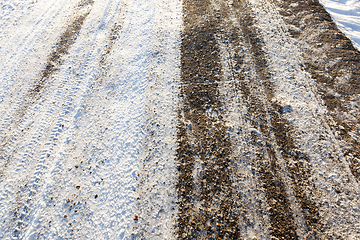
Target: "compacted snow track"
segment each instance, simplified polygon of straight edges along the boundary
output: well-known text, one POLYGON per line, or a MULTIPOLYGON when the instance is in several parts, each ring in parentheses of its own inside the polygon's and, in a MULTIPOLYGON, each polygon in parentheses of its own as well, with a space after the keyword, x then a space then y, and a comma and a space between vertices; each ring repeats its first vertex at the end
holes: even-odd
POLYGON ((0 61, 0 239, 360 239, 360 154, 359 101, 360 53, 337 27, 317 0, 288 1, 226 0, 150 0, 1 1, 0 61))

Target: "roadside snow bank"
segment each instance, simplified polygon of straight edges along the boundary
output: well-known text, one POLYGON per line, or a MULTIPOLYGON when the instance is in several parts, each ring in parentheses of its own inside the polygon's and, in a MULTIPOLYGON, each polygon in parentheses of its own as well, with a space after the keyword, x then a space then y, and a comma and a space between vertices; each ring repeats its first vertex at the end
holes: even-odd
POLYGON ((344 32, 353 42, 355 47, 360 50, 360 0, 320 0, 320 2, 327 10, 335 21, 340 30, 344 32))

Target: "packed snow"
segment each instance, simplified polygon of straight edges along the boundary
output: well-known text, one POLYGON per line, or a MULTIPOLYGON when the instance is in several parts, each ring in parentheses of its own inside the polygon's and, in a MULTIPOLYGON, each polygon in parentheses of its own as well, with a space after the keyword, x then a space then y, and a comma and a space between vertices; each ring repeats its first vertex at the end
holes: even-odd
POLYGON ((327 10, 335 21, 342 32, 343 31, 353 42, 355 47, 360 50, 360 0, 320 0, 320 3, 324 5, 327 10))

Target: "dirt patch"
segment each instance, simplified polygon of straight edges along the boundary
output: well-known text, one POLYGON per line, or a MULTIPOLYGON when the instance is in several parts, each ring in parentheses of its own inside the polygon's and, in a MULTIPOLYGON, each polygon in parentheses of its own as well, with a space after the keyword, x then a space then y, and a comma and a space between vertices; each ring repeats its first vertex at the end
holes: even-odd
MULTIPOLYGON (((269 71, 265 54, 262 49, 263 42, 254 24, 251 12, 246 6, 245 1, 234 2, 231 9, 227 7, 227 3, 223 3, 221 9, 216 9, 207 1, 184 2, 184 29, 181 48, 182 86, 181 90, 184 107, 179 113, 179 147, 178 151, 179 173, 179 182, 177 187, 179 194, 179 207, 178 234, 179 238, 222 238, 239 239, 240 235, 236 221, 240 220, 241 203, 232 204, 234 198, 232 194, 232 184, 230 180, 232 148, 222 116, 222 105, 217 98, 218 92, 218 86, 223 80, 220 74, 221 68, 219 61, 219 47, 216 42, 217 36, 222 36, 224 41, 234 46, 238 46, 240 41, 240 34, 244 34, 255 65, 257 76, 247 82, 238 70, 231 73, 248 107, 250 123, 254 128, 260 128, 261 136, 251 133, 249 144, 258 149, 257 160, 253 163, 262 181, 268 203, 271 225, 271 235, 280 239, 297 239, 296 226, 285 184, 279 172, 284 171, 280 165, 275 153, 276 149, 280 151, 286 163, 296 197, 300 204, 302 213, 306 221, 305 226, 309 236, 318 237, 317 232, 321 232, 322 226, 319 222, 319 215, 317 205, 309 199, 306 193, 314 188, 307 178, 310 174, 307 169, 308 157, 297 148, 287 133, 291 133, 291 124, 282 118, 282 106, 277 105, 271 101, 274 95, 274 88, 269 71), (231 11, 235 13, 240 23, 241 30, 234 26, 223 25, 221 21, 231 22, 226 19, 231 11), (200 180, 194 179, 194 171, 199 166, 201 162, 200 180), (263 89, 266 95, 264 99, 258 97, 256 92, 259 88, 263 89), (215 113, 216 118, 209 118, 208 111, 215 113), (196 201, 202 203, 200 210, 195 207, 196 201), (295 166, 289 165, 292 160, 296 162, 295 166), (214 204, 219 207, 213 209, 214 204)), ((233 54, 235 64, 232 69, 242 69, 244 60, 241 51, 233 54)))
POLYGON ((183 106, 179 113, 179 120, 178 135, 179 147, 177 153, 179 176, 177 187, 179 199, 178 205, 179 211, 177 234, 180 239, 204 238, 209 239, 240 239, 240 234, 237 225, 239 214, 234 205, 233 186, 230 179, 231 173, 231 145, 223 119, 221 111, 221 104, 218 98, 218 83, 222 80, 220 75, 221 69, 219 61, 219 48, 216 42, 216 34, 220 30, 219 17, 211 7, 210 1, 184 1, 184 28, 181 47, 181 95, 183 106))
MULTIPOLYGON (((251 116, 249 121, 254 129, 260 129, 261 135, 252 132, 249 144, 259 150, 256 163, 254 165, 258 172, 262 181, 266 194, 267 202, 270 207, 269 211, 271 224, 271 235, 278 238, 293 239, 297 239, 296 229, 297 227, 293 218, 293 209, 291 208, 289 196, 287 196, 286 186, 280 172, 286 170, 290 178, 291 184, 296 198, 300 206, 300 210, 305 219, 305 230, 309 237, 317 238, 322 235, 323 227, 321 224, 317 205, 309 197, 309 193, 315 190, 315 187, 308 178, 311 176, 308 157, 296 147, 290 135, 295 131, 292 126, 282 115, 289 111, 292 111, 291 106, 281 106, 272 100, 275 94, 274 87, 268 67, 266 56, 263 50, 263 41, 254 23, 251 10, 249 10, 245 1, 239 1, 232 4, 232 10, 227 9, 225 3, 223 12, 228 13, 233 10, 239 22, 240 30, 233 27, 226 27, 233 30, 226 37, 226 41, 233 46, 239 46, 240 39, 240 33, 247 43, 240 44, 248 47, 251 51, 251 55, 255 65, 256 76, 247 81, 241 73, 246 71, 234 71, 234 69, 243 69, 243 61, 241 51, 233 53, 233 61, 235 64, 232 68, 232 75, 234 79, 238 81, 238 87, 243 97, 243 101, 249 106, 247 110, 251 116), (279 164, 280 159, 277 159, 276 151, 281 152, 281 157, 285 162, 285 168, 279 164), (263 92, 258 92, 258 89, 263 89, 263 92), (257 97, 260 95, 265 95, 265 97, 257 97)), ((239 49, 235 47, 231 49, 239 49)))

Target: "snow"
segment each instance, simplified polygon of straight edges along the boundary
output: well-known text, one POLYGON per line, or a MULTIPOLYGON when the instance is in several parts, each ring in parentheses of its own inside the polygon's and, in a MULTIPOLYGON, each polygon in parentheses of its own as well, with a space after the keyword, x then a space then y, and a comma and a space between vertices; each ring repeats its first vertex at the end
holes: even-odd
POLYGON ((179 70, 179 38, 181 23, 181 1, 153 1, 104 0, 82 7, 81 1, 64 0, 40 1, 2 1, 0 41, 0 71, 1 85, 0 92, 1 140, 10 142, 2 149, 1 168, 2 172, 0 188, 0 220, 0 238, 43 239, 128 239, 139 234, 167 239, 173 238, 173 227, 176 215, 176 195, 174 191, 176 126, 179 70), (37 81, 51 51, 68 24, 89 11, 75 42, 62 58, 63 62, 49 78, 40 93, 40 98, 28 103, 29 98, 27 93, 37 81), (161 169, 146 165, 147 147, 157 150, 150 163, 157 162, 161 169), (157 137, 147 138, 147 132, 159 124, 157 137), (22 120, 16 120, 17 109, 27 107, 22 120), (145 192, 149 187, 153 188, 152 195, 145 192), (147 178, 150 168, 155 174, 147 178), (5 159, 12 159, 7 166, 5 159), (139 221, 133 221, 137 214, 139 221), (144 180, 139 186, 139 178, 144 180))
POLYGON ((320 2, 326 9, 330 14, 335 21, 340 30, 346 34, 353 42, 355 47, 360 50, 360 0, 320 0, 320 2))

